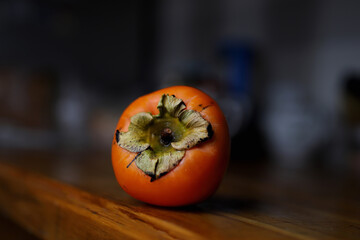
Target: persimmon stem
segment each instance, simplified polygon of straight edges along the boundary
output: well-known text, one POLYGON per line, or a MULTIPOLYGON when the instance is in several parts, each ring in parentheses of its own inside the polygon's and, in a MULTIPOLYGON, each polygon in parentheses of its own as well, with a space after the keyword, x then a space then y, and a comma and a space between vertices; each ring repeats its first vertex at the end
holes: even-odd
POLYGON ((172 142, 174 138, 172 132, 173 131, 169 128, 164 128, 161 133, 161 139, 162 145, 163 143, 166 147, 167 146, 172 142))

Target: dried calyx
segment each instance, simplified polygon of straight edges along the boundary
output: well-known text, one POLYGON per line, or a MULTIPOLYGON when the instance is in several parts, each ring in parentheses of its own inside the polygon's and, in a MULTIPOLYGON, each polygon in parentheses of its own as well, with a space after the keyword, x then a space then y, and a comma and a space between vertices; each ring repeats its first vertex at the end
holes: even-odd
POLYGON ((213 131, 210 123, 203 118, 198 111, 191 110, 187 110, 184 102, 173 95, 171 96, 163 94, 157 107, 159 111, 159 115, 153 115, 149 113, 142 112, 131 117, 131 121, 127 132, 116 131, 116 139, 119 146, 129 151, 139 153, 134 159, 136 166, 146 174, 150 176, 152 181, 159 178, 167 173, 177 166, 185 154, 185 151, 212 137, 213 131))

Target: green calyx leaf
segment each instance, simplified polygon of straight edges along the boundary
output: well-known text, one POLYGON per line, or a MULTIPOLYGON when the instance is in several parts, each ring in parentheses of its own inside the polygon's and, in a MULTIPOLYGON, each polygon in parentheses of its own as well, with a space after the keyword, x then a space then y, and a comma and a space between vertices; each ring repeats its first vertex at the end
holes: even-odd
POLYGON ((157 179, 164 175, 176 167, 184 156, 185 151, 210 138, 213 134, 211 124, 202 117, 199 112, 192 110, 187 110, 184 102, 173 95, 172 96, 163 94, 157 107, 159 111, 159 115, 153 115, 149 113, 138 113, 131 118, 130 124, 127 132, 123 132, 117 131, 116 139, 119 146, 131 152, 135 152, 139 153, 134 160, 138 168, 151 177, 151 181, 157 179))
POLYGON ((169 114, 171 117, 178 118, 182 112, 183 112, 186 107, 183 101, 182 100, 177 98, 173 95, 169 96, 164 94, 161 98, 157 107, 159 111, 159 115, 156 116, 159 117, 163 117, 165 114, 169 114))
POLYGON ((149 113, 139 113, 131 117, 131 122, 128 129, 128 132, 120 132, 118 136, 118 145, 127 150, 131 152, 141 152, 147 149, 150 145, 148 139, 148 130, 153 120, 153 116, 149 113))
POLYGON ((172 147, 178 150, 182 150, 189 149, 193 147, 199 143, 204 141, 208 139, 212 136, 212 129, 210 123, 203 119, 199 112, 192 110, 185 110, 179 117, 180 122, 184 125, 186 129, 181 140, 176 142, 171 143, 172 147))
POLYGON ((148 149, 142 152, 141 152, 139 156, 135 159, 136 166, 153 179, 157 179, 170 171, 177 166, 185 154, 185 151, 180 151, 173 149, 169 151, 161 153, 148 149))

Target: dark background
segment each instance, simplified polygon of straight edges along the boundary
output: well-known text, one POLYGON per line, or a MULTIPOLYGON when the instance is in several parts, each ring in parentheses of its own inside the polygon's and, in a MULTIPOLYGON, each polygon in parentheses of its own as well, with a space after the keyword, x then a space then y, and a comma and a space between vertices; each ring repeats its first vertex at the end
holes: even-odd
POLYGON ((74 151, 87 149, 110 151, 111 142, 117 121, 125 107, 140 95, 171 85, 188 85, 202 89, 217 100, 225 113, 229 123, 232 139, 232 161, 246 161, 251 162, 268 161, 288 167, 297 168, 309 165, 337 169, 349 168, 360 171, 360 94, 359 86, 360 64, 360 1, 331 1, 265 0, 241 1, 234 0, 184 1, 115 1, 91 3, 87 1, 45 1, 5 0, 0 2, 0 150, 21 149, 74 151))

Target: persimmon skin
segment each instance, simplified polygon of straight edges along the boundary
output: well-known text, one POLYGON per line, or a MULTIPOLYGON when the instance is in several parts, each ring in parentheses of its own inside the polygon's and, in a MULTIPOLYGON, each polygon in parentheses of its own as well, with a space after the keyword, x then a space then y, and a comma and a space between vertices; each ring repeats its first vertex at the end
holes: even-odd
POLYGON ((230 150, 230 141, 228 128, 226 120, 219 106, 210 96, 199 90, 191 87, 183 86, 175 86, 156 91, 138 98, 127 107, 120 118, 115 130, 126 132, 130 123, 130 118, 136 114, 142 112, 149 112, 154 115, 158 114, 157 104, 163 94, 174 95, 184 101, 186 108, 200 112, 203 118, 210 122, 214 133, 212 138, 186 151, 185 155, 178 166, 165 175, 154 181, 150 182, 150 177, 143 172, 133 163, 127 168, 130 162, 136 157, 137 153, 132 153, 117 145, 115 133, 112 144, 112 163, 116 178, 123 190, 133 197, 141 201, 151 204, 161 206, 181 206, 193 204, 200 202, 206 199, 214 193, 218 187, 225 172, 229 160, 230 150))

